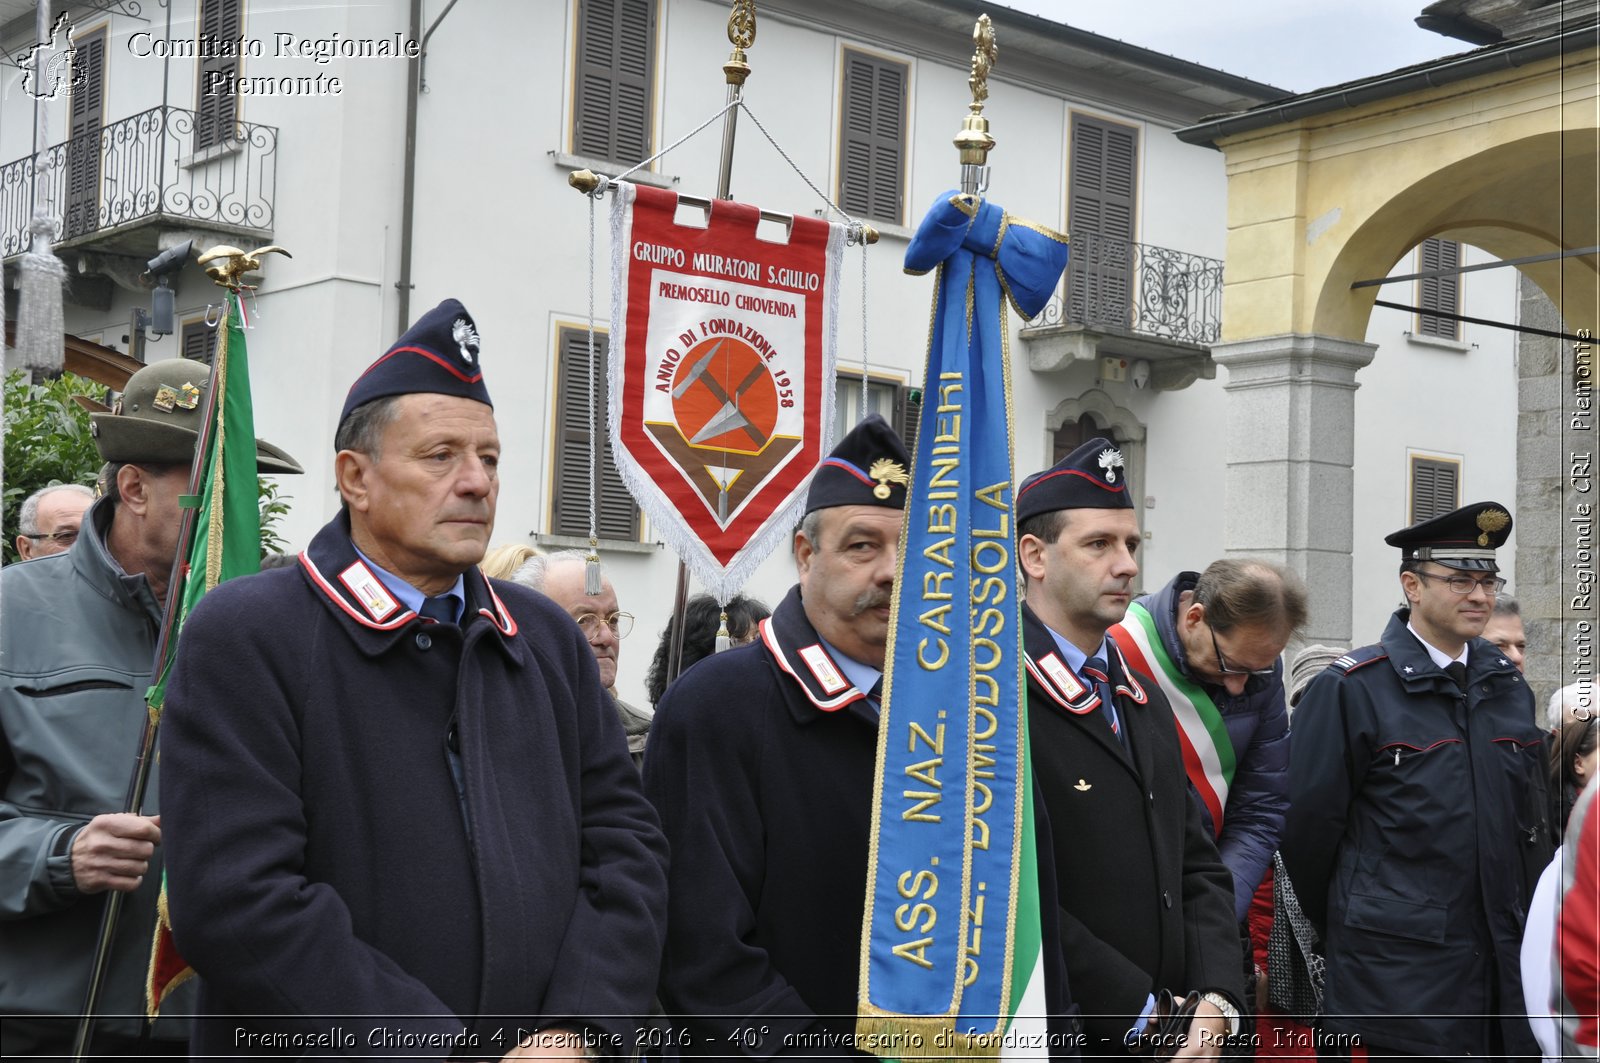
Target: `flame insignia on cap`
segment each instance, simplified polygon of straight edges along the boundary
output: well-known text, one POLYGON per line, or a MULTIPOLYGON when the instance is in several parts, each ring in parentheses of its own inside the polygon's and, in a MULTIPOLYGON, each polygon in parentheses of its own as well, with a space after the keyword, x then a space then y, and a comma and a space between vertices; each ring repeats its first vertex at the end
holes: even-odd
POLYGON ((868 471, 869 477, 879 482, 873 489, 874 498, 885 500, 889 498, 892 490, 889 484, 909 485, 909 478, 905 469, 896 461, 886 458, 879 458, 871 465, 868 471))
POLYGON ((1477 542, 1480 547, 1487 547, 1490 543, 1489 536, 1505 528, 1510 520, 1509 515, 1500 509, 1486 509, 1478 514, 1476 518, 1476 524, 1482 534, 1478 537, 1477 542))
POLYGON ((465 318, 457 318, 454 322, 451 330, 452 338, 458 345, 462 359, 470 366, 475 364, 480 345, 479 335, 471 322, 465 318))
POLYGON ((1113 448, 1107 448, 1099 454, 1097 460, 1100 467, 1104 470, 1107 483, 1114 485, 1117 481, 1117 469, 1124 467, 1124 459, 1120 450, 1113 448))

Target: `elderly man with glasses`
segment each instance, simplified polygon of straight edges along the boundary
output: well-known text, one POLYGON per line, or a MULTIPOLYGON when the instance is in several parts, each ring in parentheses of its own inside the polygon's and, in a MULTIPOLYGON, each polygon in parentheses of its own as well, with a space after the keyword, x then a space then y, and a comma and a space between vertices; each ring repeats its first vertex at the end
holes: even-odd
POLYGON ((1291 806, 1281 849, 1304 911, 1322 936, 1326 955, 1325 1033, 1357 1037, 1370 1056, 1398 1054, 1444 1057, 1535 1055, 1539 1052, 1526 1018, 1519 959, 1522 925, 1534 884, 1550 855, 1546 824, 1544 737, 1535 722, 1533 697, 1514 662, 1481 635, 1503 586, 1494 554, 1510 534, 1513 519, 1502 505, 1483 501, 1393 533, 1384 541, 1402 551, 1400 582, 1407 604, 1396 612, 1378 644, 1350 651, 1312 681, 1296 712, 1290 776, 1291 806))
POLYGON ((81 484, 69 483, 49 485, 34 492, 24 501, 19 514, 19 533, 15 540, 15 547, 21 560, 65 552, 76 541, 84 512, 94 500, 93 490, 81 484))
POLYGON ((623 701, 615 691, 620 642, 633 629, 634 615, 619 610, 615 589, 602 568, 601 591, 596 596, 585 593, 585 566, 588 555, 578 550, 566 550, 528 559, 512 576, 513 581, 545 594, 567 612, 579 626, 596 658, 603 685, 610 695, 627 736, 629 749, 636 766, 641 769, 653 713, 623 701))

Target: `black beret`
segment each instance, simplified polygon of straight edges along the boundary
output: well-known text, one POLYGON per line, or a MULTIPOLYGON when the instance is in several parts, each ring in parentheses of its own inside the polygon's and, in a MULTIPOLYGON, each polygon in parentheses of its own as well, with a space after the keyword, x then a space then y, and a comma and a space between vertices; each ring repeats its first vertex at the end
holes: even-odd
POLYGON ((447 299, 419 319, 395 344, 363 373, 351 387, 339 419, 341 425, 357 407, 380 398, 415 393, 431 393, 460 396, 492 406, 479 363, 479 337, 473 320, 459 300, 447 299))
POLYGON ((1067 509, 1135 509, 1125 469, 1122 451, 1107 439, 1098 437, 1081 445, 1050 469, 1032 475, 1023 481, 1016 498, 1018 524, 1040 514, 1067 509))
MULTIPOLYGON (((157 464, 191 464, 206 410, 205 393, 210 384, 210 369, 194 359, 176 358, 148 364, 130 376, 112 411, 91 413, 91 433, 102 460, 111 463, 157 464)), ((261 439, 257 439, 257 472, 301 474, 302 467, 284 451, 261 439)))
POLYGON ((900 510, 905 508, 909 476, 910 457, 902 441, 880 414, 871 414, 854 427, 822 462, 813 477, 808 494, 806 512, 846 505, 878 506, 900 510))
POLYGON ((1402 549, 1402 560, 1430 561, 1452 568, 1495 572, 1499 569, 1494 553, 1507 539, 1512 529, 1512 518, 1506 507, 1494 502, 1478 502, 1421 522, 1386 536, 1385 544, 1402 549))

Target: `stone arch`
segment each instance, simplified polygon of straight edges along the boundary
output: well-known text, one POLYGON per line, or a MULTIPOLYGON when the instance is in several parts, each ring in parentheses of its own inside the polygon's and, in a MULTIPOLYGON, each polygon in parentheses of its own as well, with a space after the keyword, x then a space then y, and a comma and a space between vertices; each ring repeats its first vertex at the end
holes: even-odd
POLYGON ((1131 409, 1120 405, 1104 390, 1093 388, 1076 397, 1065 399, 1046 414, 1046 453, 1051 453, 1050 446, 1055 432, 1068 422, 1082 419, 1086 415, 1091 415, 1106 427, 1112 441, 1118 444, 1123 453, 1126 471, 1134 487, 1134 500, 1141 526, 1143 522, 1143 494, 1147 427, 1131 409))
MULTIPOLYGON (((1311 315, 1311 333, 1361 341, 1379 288, 1351 289, 1355 281, 1384 276, 1405 253, 1428 237, 1440 235, 1470 243, 1504 260, 1594 245, 1597 141, 1594 130, 1552 130, 1513 139, 1460 157, 1445 157, 1405 186, 1377 189, 1385 200, 1339 242, 1332 263, 1323 276, 1311 315), (1576 188, 1589 191, 1589 203, 1573 202, 1576 188), (1544 195, 1554 184, 1563 194, 1544 195)), ((1517 267, 1546 293, 1574 328, 1594 323, 1598 280, 1596 255, 1586 255, 1517 267)))

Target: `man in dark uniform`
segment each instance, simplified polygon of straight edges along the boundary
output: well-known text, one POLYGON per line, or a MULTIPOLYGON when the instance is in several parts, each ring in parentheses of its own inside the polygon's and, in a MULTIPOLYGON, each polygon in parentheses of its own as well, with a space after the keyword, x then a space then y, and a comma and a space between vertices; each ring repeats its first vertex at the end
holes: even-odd
POLYGON ((1503 506, 1482 501, 1392 534, 1384 541, 1402 550, 1400 581, 1408 605, 1395 612, 1379 644, 1352 650, 1312 681, 1297 709, 1290 771, 1291 805, 1281 849, 1304 911, 1323 936, 1326 957, 1325 1028, 1329 1033, 1358 1034, 1371 1055, 1394 1053, 1447 1057, 1539 1053, 1526 1021, 1518 954, 1528 900, 1549 854, 1545 817, 1545 745, 1534 719, 1534 700, 1514 662, 1481 636, 1502 586, 1494 553, 1511 532, 1512 519, 1503 506))
POLYGON ((1226 1037, 1239 1031, 1241 956, 1230 878, 1190 796, 1171 709, 1153 680, 1132 670, 1106 632, 1125 615, 1138 567, 1134 556, 1141 539, 1120 452, 1106 439, 1094 439, 1050 469, 1027 478, 1017 492, 1018 558, 1027 583, 1023 617, 1033 769, 1052 824, 1065 957, 1076 1000, 1084 1010, 1090 1051, 1120 1052, 1123 1042, 1159 1021, 1160 992, 1199 995, 1182 1055, 1216 1057, 1226 1037))
MULTIPOLYGON (((680 1017, 685 1053, 765 1058, 779 1053, 836 1056, 851 1052, 855 1022, 881 687, 906 488, 895 479, 910 463, 905 447, 883 419, 873 414, 852 430, 817 470, 793 548, 800 582, 761 626, 759 640, 700 661, 668 689, 658 707, 645 767, 645 789, 658 808, 673 851, 668 932, 661 996, 668 1012, 680 1017)), ((1058 959, 1046 950, 1047 995, 1052 1013, 1068 1011, 1058 959)))
POLYGON ((629 1056, 652 997, 662 939, 666 850, 583 634, 554 603, 530 590, 484 578, 477 567, 493 529, 500 447, 471 318, 456 300, 430 311, 353 385, 340 418, 335 469, 344 510, 317 535, 297 566, 228 582, 207 595, 186 624, 168 697, 162 786, 175 943, 203 979, 194 1044, 197 1055, 432 1054, 434 1058, 629 1056))

